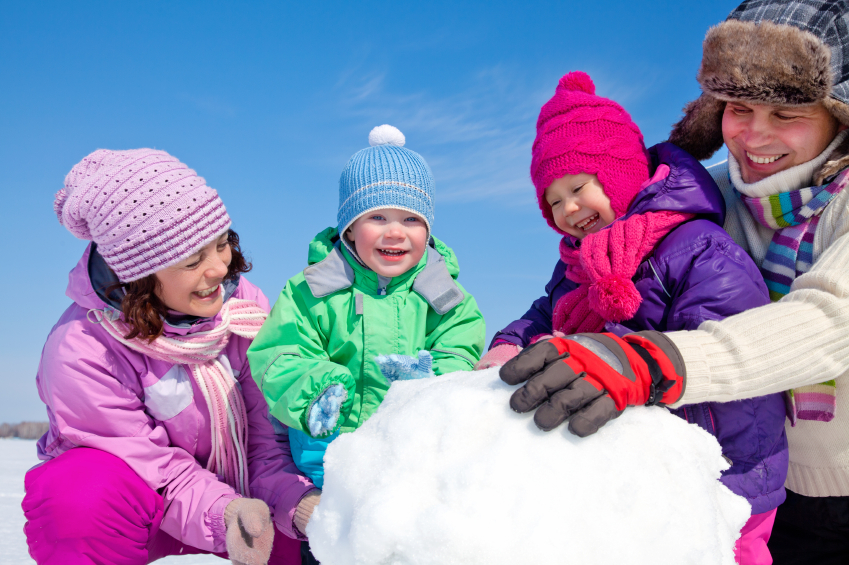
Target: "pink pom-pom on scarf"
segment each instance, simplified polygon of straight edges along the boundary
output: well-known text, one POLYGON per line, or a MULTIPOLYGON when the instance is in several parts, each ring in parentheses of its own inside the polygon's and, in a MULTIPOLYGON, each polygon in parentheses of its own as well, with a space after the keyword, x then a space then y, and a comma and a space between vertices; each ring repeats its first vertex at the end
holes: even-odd
POLYGON ((631 319, 636 313, 641 303, 642 299, 631 279, 623 276, 613 274, 597 281, 589 286, 588 297, 590 307, 607 321, 619 322, 631 319))

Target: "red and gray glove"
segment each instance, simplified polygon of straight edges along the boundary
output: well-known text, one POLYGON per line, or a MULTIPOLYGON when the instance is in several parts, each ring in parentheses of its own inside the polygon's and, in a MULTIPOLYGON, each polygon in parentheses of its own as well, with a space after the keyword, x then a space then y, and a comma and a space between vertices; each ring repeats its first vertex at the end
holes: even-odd
POLYGON ((525 349, 500 369, 500 378, 508 384, 526 383, 512 394, 510 405, 513 410, 523 413, 536 409, 534 421, 541 430, 550 431, 569 418, 569 431, 581 437, 591 435, 607 422, 619 416, 628 405, 666 405, 678 401, 683 394, 685 383, 685 366, 679 351, 662 332, 645 331, 627 335, 621 338, 613 334, 580 334, 541 341, 525 349))

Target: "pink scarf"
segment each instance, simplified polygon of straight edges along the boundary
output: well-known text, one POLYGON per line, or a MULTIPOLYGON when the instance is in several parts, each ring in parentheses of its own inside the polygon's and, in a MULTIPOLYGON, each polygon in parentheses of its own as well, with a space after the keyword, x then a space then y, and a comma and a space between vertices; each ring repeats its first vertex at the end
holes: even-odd
POLYGON ((632 215, 626 219, 616 221, 606 228, 583 238, 578 247, 574 247, 575 238, 567 236, 562 239, 560 245, 561 260, 566 264, 566 278, 579 284, 576 289, 563 295, 558 301, 553 312, 553 330, 569 334, 600 331, 607 321, 618 322, 631 319, 639 308, 642 298, 631 280, 637 268, 663 238, 676 227, 695 215, 666 211, 632 215))
POLYGON ((219 355, 228 343, 232 334, 253 340, 268 315, 255 301, 230 298, 221 309, 221 321, 216 327, 209 331, 173 337, 161 335, 152 342, 138 338, 128 340, 123 337, 132 329, 128 324, 120 320, 120 312, 108 307, 103 310, 91 310, 95 318, 113 338, 133 350, 157 360, 188 366, 209 407, 212 422, 211 437, 212 450, 206 468, 220 476, 228 484, 244 496, 249 497, 247 465, 247 416, 244 400, 231 369, 219 361, 219 355))

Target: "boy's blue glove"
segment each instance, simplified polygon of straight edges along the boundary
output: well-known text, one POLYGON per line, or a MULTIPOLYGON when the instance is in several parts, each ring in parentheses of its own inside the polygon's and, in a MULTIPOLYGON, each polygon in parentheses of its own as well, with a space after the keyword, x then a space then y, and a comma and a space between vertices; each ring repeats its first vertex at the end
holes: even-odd
POLYGON ((332 431, 336 426, 339 417, 342 404, 347 398, 347 392, 343 385, 338 383, 330 386, 320 395, 310 408, 308 416, 308 425, 310 433, 313 437, 320 437, 332 431))
POLYGON ((397 354, 392 354, 387 356, 381 355, 375 357, 375 361, 384 377, 391 383, 397 380, 410 380, 430 377, 434 376, 432 369, 433 358, 429 351, 422 350, 418 352, 418 358, 397 354))

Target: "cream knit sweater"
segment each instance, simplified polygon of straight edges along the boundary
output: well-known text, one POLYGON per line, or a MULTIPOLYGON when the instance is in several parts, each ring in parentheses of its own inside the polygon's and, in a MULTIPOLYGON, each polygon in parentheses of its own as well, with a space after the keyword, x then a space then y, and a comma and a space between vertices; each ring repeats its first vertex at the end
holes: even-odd
MULTIPOLYGON (((840 378, 849 372, 849 188, 837 195, 824 211, 815 233, 812 270, 794 280, 790 293, 778 302, 750 310, 718 322, 706 321, 695 331, 667 333, 684 357, 687 369, 686 389, 682 398, 675 406, 706 401, 727 401, 783 391, 795 387, 837 379, 836 417, 829 423, 800 420, 795 427, 786 426, 790 448, 790 466, 786 486, 794 492, 808 496, 849 496, 849 378, 840 378)), ((762 196, 809 186, 815 169, 845 136, 845 131, 816 159, 750 185, 743 184, 734 157, 709 169, 726 199, 727 216, 724 228, 753 258, 760 267, 774 231, 756 223, 743 203, 734 195, 729 174, 740 192, 752 196, 762 196)))

